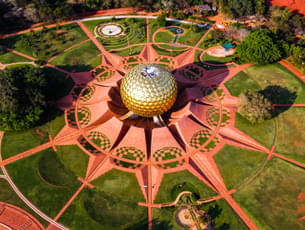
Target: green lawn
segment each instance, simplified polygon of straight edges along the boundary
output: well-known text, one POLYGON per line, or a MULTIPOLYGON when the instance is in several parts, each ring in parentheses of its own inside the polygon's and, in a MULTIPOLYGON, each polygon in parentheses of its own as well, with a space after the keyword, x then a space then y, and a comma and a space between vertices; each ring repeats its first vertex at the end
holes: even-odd
POLYGON ((300 81, 296 76, 280 64, 276 63, 277 64, 272 64, 264 66, 260 66, 256 65, 247 68, 249 75, 256 81, 257 81, 261 88, 263 89, 268 86, 273 85, 277 85, 282 87, 286 87, 292 92, 296 91, 297 97, 294 103, 304 103, 305 101, 305 84, 300 81))
POLYGON ((23 131, 16 132, 12 131, 5 132, 2 142, 2 156, 4 159, 17 154, 25 151, 32 148, 49 141, 49 134, 55 137, 58 132, 64 127, 65 123, 64 115, 55 117, 52 121, 45 123, 45 124, 35 128, 23 131))
POLYGON ((194 32, 190 30, 192 29, 187 28, 183 28, 185 31, 185 33, 179 36, 178 37, 177 42, 183 44, 187 45, 194 46, 197 44, 200 39, 207 31, 206 29, 202 28, 199 29, 199 32, 194 32))
POLYGON ((21 56, 11 52, 5 52, 7 53, 0 54, 0 62, 3 64, 7 64, 19 62, 29 62, 32 61, 28 59, 23 57, 24 56, 21 56))
POLYGON ((227 88, 232 96, 238 96, 248 90, 256 90, 254 91, 260 90, 260 89, 259 85, 248 76, 245 72, 241 71, 239 73, 235 75, 235 76, 225 83, 226 88, 227 88))
POLYGON ((194 193, 201 199, 209 198, 210 197, 216 195, 216 194, 211 188, 206 185, 200 180, 188 171, 184 170, 184 171, 172 173, 165 174, 159 189, 158 192, 157 196, 155 200, 155 203, 167 203, 175 200, 176 198, 179 194, 180 193, 184 191, 189 191, 194 193), (182 184, 182 187, 178 186, 182 184))
POLYGON ((15 36, 0 40, 0 44, 1 44, 9 48, 11 48, 28 55, 32 57, 39 58, 37 59, 47 60, 56 54, 73 45, 88 38, 82 30, 76 23, 71 24, 60 26, 59 32, 63 32, 56 35, 56 28, 46 29, 46 34, 38 35, 42 32, 39 30, 34 32, 35 38, 32 40, 35 47, 32 47, 25 43, 20 40, 28 36, 31 32, 20 35, 15 36), (55 32, 52 34, 47 32, 51 32, 55 32))
POLYGON ((267 165, 264 171, 252 182, 233 195, 235 199, 252 219, 255 221, 259 229, 282 230, 293 229, 300 230, 305 228, 305 222, 297 219, 305 215, 304 212, 297 214, 297 210, 301 207, 304 202, 299 203, 297 198, 300 193, 304 192, 305 182, 305 175, 304 170, 277 158, 273 158, 267 165))
POLYGON ((30 157, 20 160, 6 166, 8 173, 18 188, 31 202, 50 217, 55 217, 65 204, 76 191, 80 185, 80 183, 75 176, 70 175, 64 178, 70 181, 64 183, 62 174, 67 172, 67 170, 58 160, 55 153, 51 149, 47 149, 30 157), (49 162, 45 162, 42 166, 41 161, 52 160, 49 162), (47 172, 48 178, 43 178, 46 174, 47 172), (42 167, 45 167, 44 171, 42 171, 42 167))
POLYGON ((259 152, 228 145, 225 145, 215 156, 214 154, 214 159, 223 178, 226 186, 229 190, 236 187, 240 185, 252 176, 261 166, 266 158, 267 154, 259 152))
POLYGON ((153 220, 152 229, 155 230, 181 230, 186 229, 181 227, 176 223, 175 216, 176 207, 170 207, 168 208, 160 208, 162 209, 157 208, 153 208, 152 212, 153 220))
POLYGON ((135 176, 134 174, 128 173, 113 169, 91 183, 96 186, 93 190, 85 189, 80 195, 72 204, 62 216, 59 221, 74 230, 81 229, 93 229, 110 230, 125 229, 123 230, 144 229, 140 227, 143 226, 147 227, 147 208, 138 206, 138 201, 145 201, 135 176))
MULTIPOLYGON (((168 44, 158 44, 158 46, 166 49, 171 49, 177 51, 183 50, 187 50, 189 48, 186 46, 176 46, 168 44)), ((168 52, 170 52, 169 50, 168 52)))
POLYGON ((169 43, 173 42, 173 41, 175 37, 175 35, 169 31, 160 31, 156 34, 155 38, 155 42, 160 42, 169 43))
POLYGON ((241 219, 238 217, 234 211, 223 198, 220 200, 216 201, 206 204, 201 205, 201 209, 206 211, 214 221, 214 226, 216 229, 223 230, 246 230, 248 229, 241 219))
POLYGON ((55 65, 68 71, 83 72, 89 71, 97 66, 101 64, 101 56, 96 56, 101 53, 100 52, 94 44, 90 41, 87 42, 68 51, 63 54, 60 55, 51 62, 51 64, 55 65))
POLYGON ((152 42, 152 37, 155 32, 160 28, 162 28, 157 25, 157 20, 155 19, 149 19, 149 30, 150 42, 152 42))
POLYGON ((291 108, 278 116, 278 129, 276 143, 276 149, 275 151, 295 160, 305 163, 305 131, 304 133, 305 127, 305 108, 291 108))
POLYGON ((264 122, 256 124, 251 124, 247 119, 243 117, 238 113, 236 113, 235 126, 235 127, 239 129, 243 132, 248 135, 252 138, 268 148, 271 148, 274 142, 275 130, 275 123, 273 119, 264 121, 264 122))
POLYGON ((136 55, 140 54, 140 53, 144 47, 145 46, 136 46, 129 48, 116 51, 112 51, 112 53, 113 53, 120 56, 124 57, 127 56, 136 55))
POLYGON ((64 187, 65 186, 71 186, 75 185, 75 180, 76 182, 78 176, 83 178, 85 177, 88 164, 89 156, 82 151, 78 146, 74 145, 70 145, 66 146, 56 146, 57 150, 56 154, 52 149, 45 150, 43 155, 39 159, 38 167, 41 177, 49 183, 53 185, 64 187))
POLYGON ((0 201, 14 205, 23 209, 27 212, 34 216, 44 227, 47 227, 49 225, 48 222, 43 219, 28 207, 18 196, 14 191, 6 180, 2 179, 0 179, 0 201))
POLYGON ((230 56, 219 58, 221 57, 215 57, 211 56, 206 53, 202 55, 202 61, 214 64, 219 64, 232 62, 234 56, 230 56))
POLYGON ((158 48, 157 46, 153 45, 153 47, 159 55, 163 55, 168 56, 175 57, 184 52, 185 51, 167 51, 163 49, 158 48))

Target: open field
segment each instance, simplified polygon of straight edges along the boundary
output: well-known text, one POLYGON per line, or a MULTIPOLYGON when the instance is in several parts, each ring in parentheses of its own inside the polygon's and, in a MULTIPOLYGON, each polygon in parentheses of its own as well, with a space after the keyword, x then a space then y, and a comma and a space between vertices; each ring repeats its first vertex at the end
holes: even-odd
MULTIPOLYGON (((264 66, 259 66, 257 65, 247 68, 248 73, 259 85, 263 89, 269 86, 274 86, 274 85, 283 87, 288 89, 292 94, 295 92, 296 96, 294 103, 305 103, 305 84, 300 81, 296 76, 280 64, 276 63, 277 64, 272 64, 264 66)), ((285 98, 282 98, 283 102, 285 102, 285 98)))
POLYGON ((143 226, 147 227, 147 208, 138 206, 138 202, 144 199, 134 174, 122 172, 117 170, 111 170, 91 183, 96 186, 93 190, 85 189, 67 210, 59 220, 63 224, 68 224, 73 229, 82 229, 86 228, 88 229, 115 230, 119 228, 129 230, 136 229, 143 229, 143 226), (81 218, 81 223, 78 219, 81 218))
POLYGON ((297 211, 304 203, 298 201, 298 197, 301 192, 304 192, 305 180, 304 170, 296 166, 294 166, 280 159, 273 158, 267 165, 266 168, 256 179, 236 193, 233 196, 236 200, 252 219, 253 219, 260 229, 276 229, 281 230, 292 229, 296 229, 300 230, 305 228, 305 221, 299 221, 298 218, 304 215, 304 211, 299 213, 297 211))
POLYGON ((248 90, 260 90, 260 89, 259 85, 250 78, 245 72, 241 71, 228 81, 226 82, 225 83, 226 88, 227 88, 232 96, 238 96, 248 90))
POLYGON ((198 198, 203 199, 216 195, 216 194, 211 188, 206 185, 191 173, 185 170, 186 171, 177 172, 173 173, 165 174, 159 189, 157 196, 155 200, 155 203, 167 203, 173 201, 174 201, 179 194, 180 193, 184 191, 189 191, 195 193, 198 198), (183 186, 178 186, 181 185, 183 186))
POLYGON ((60 55, 53 60, 52 60, 51 64, 55 65, 68 71, 73 72, 84 72, 89 71, 94 68, 101 64, 101 56, 96 56, 101 53, 100 52, 94 44, 90 41, 87 42, 72 49, 60 55))
POLYGON ((246 149, 239 148, 234 146, 226 145, 215 155, 214 154, 214 159, 223 178, 227 188, 229 190, 236 187, 240 185, 248 179, 257 172, 257 171, 262 165, 267 156, 265 153, 258 152, 246 149))
POLYGON ((305 131, 304 133, 305 127, 305 108, 290 108, 278 116, 278 129, 276 143, 276 149, 275 151, 295 160, 305 163, 305 131))

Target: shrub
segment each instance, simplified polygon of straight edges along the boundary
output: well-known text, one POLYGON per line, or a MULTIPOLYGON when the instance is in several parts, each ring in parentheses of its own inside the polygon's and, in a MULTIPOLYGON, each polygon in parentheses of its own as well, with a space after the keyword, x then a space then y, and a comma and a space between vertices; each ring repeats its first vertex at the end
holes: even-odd
POLYGON ((238 112, 244 117, 249 120, 252 124, 261 122, 268 119, 272 118, 272 106, 271 101, 264 97, 264 95, 258 92, 250 90, 240 95, 239 100, 238 108, 238 112))

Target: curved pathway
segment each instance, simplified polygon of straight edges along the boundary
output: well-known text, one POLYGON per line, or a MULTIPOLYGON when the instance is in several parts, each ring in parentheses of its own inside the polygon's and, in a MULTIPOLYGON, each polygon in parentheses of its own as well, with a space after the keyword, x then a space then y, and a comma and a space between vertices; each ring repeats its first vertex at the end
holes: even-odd
MULTIPOLYGON (((8 182, 12 188, 22 201, 38 215, 42 218, 48 222, 52 224, 58 228, 63 230, 67 230, 69 229, 65 227, 58 223, 41 211, 27 199, 17 187, 12 180, 9 175, 4 166, 1 166, 1 168, 4 174, 5 178, 8 182)), ((4 133, 3 131, 0 131, 0 164, 2 161, 2 157, 1 153, 2 145, 2 140, 4 133)))

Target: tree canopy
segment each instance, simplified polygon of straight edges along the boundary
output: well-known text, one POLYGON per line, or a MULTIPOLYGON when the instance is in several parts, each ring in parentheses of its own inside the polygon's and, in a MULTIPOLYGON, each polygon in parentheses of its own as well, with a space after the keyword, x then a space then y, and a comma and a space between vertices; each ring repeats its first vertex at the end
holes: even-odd
POLYGON ((272 105, 271 101, 267 99, 264 95, 259 92, 249 90, 249 91, 246 92, 240 95, 240 100, 238 106, 238 112, 252 123, 258 123, 268 119, 272 118, 272 105))
POLYGON ((1 128, 7 130, 19 130, 31 127, 33 125, 40 119, 46 105, 46 95, 45 97, 46 81, 43 69, 25 66, 21 67, 6 69, 0 72, 0 120, 1 128))
POLYGON ((281 52, 276 42, 273 40, 271 32, 265 29, 260 29, 262 30, 257 30, 253 32, 246 36, 244 40, 236 47, 236 53, 240 59, 248 62, 252 62, 263 65, 275 62, 281 58, 281 52))

